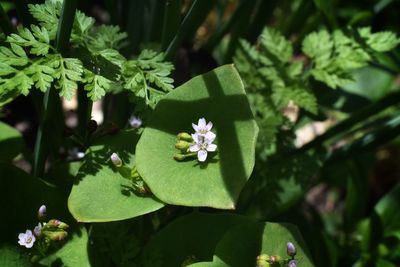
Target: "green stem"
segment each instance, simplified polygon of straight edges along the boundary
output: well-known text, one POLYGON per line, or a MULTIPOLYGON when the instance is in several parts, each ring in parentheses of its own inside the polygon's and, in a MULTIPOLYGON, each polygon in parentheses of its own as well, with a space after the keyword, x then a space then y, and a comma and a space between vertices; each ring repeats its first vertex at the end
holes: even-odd
POLYGON ((399 136, 400 130, 400 116, 391 119, 387 123, 373 132, 365 134, 363 137, 348 145, 346 145, 334 151, 328 156, 327 161, 332 162, 345 159, 352 158, 366 151, 376 147, 387 143, 393 139, 399 136))
MULTIPOLYGON (((42 119, 37 133, 35 146, 34 151, 34 161, 32 171, 33 176, 37 177, 43 175, 47 152, 45 151, 45 147, 43 142, 43 138, 45 131, 47 127, 49 116, 49 107, 51 104, 50 100, 51 100, 52 89, 50 87, 46 92, 43 99, 43 108, 42 119)), ((55 48, 60 52, 64 51, 68 46, 70 36, 75 15, 77 0, 64 0, 63 5, 57 31, 55 48)))
POLYGON ((300 148, 295 151, 294 150, 294 154, 300 153, 319 146, 324 142, 329 139, 339 134, 352 128, 356 124, 366 119, 371 116, 376 114, 385 109, 391 106, 400 102, 400 93, 394 93, 389 95, 388 95, 380 100, 364 108, 357 112, 349 118, 339 123, 333 127, 323 134, 317 137, 312 141, 306 144, 300 148))
POLYGON ((168 46, 176 34, 179 27, 180 21, 181 10, 182 0, 166 0, 165 4, 164 17, 163 30, 162 35, 161 50, 164 51, 168 46))
POLYGON ((88 128, 89 122, 91 119, 91 115, 93 103, 87 96, 86 92, 83 88, 83 86, 79 86, 78 91, 78 130, 79 134, 86 145, 89 136, 88 135, 88 128))
POLYGON ((246 29, 248 29, 248 20, 249 22, 254 7, 255 1, 253 0, 247 0, 242 2, 242 4, 244 4, 239 7, 239 14, 240 14, 235 22, 232 30, 231 33, 229 44, 224 57, 224 63, 228 63, 232 62, 232 57, 235 52, 237 45, 239 42, 239 38, 244 34, 246 29))
POLYGON ((182 41, 192 38, 198 28, 202 23, 205 19, 209 12, 214 6, 214 1, 195 0, 187 14, 184 19, 177 33, 169 45, 166 51, 165 59, 169 61, 173 60, 176 52, 178 48, 182 41))
POLYGON ((14 28, 11 23, 8 16, 7 15, 3 8, 1 4, 0 5, 0 25, 3 31, 6 35, 9 35, 14 32, 14 28))

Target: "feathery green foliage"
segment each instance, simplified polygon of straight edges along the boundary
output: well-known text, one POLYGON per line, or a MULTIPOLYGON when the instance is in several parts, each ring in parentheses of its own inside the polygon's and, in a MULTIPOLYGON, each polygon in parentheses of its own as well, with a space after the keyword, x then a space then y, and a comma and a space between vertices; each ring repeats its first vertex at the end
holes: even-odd
POLYGON ((72 99, 79 84, 82 84, 89 98, 94 101, 98 100, 108 92, 113 92, 113 88, 125 88, 134 95, 133 99, 144 99, 147 106, 154 107, 158 100, 167 92, 173 89, 173 80, 169 77, 173 68, 171 63, 163 62, 163 55, 146 49, 135 60, 128 60, 117 51, 127 45, 127 33, 121 32, 119 26, 95 26, 95 20, 81 12, 77 10, 72 30, 70 41, 71 46, 77 48, 64 54, 59 54, 53 46, 61 10, 61 1, 47 1, 43 4, 29 4, 29 10, 40 26, 33 25, 29 28, 19 28, 18 33, 14 33, 7 37, 6 41, 9 45, 0 47, 0 94, 1 104, 8 102, 10 97, 15 97, 19 94, 27 95, 32 87, 37 88, 44 92, 54 84, 55 88, 59 90, 59 95, 67 99, 72 99), (3 102, 3 98, 8 100, 3 102))
POLYGON ((266 28, 260 36, 258 44, 253 46, 244 40, 240 40, 240 46, 235 55, 234 62, 244 81, 252 107, 260 128, 260 136, 263 136, 263 140, 259 140, 261 148, 273 141, 278 128, 288 120, 282 115, 282 109, 286 108, 291 100, 299 107, 313 114, 317 114, 317 100, 313 93, 310 81, 311 77, 333 89, 352 82, 352 70, 366 66, 373 58, 373 53, 388 51, 396 47, 400 40, 394 33, 389 32, 371 33, 370 28, 360 28, 351 35, 339 30, 330 33, 325 30, 311 33, 303 40, 302 51, 311 61, 299 55, 294 56, 292 44, 280 33, 274 29, 266 28))

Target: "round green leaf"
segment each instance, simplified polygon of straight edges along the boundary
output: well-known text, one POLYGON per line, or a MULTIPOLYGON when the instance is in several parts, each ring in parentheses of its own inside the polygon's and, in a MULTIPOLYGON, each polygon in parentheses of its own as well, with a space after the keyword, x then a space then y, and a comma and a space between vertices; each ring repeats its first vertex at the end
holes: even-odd
POLYGON ((92 146, 86 154, 85 159, 76 177, 76 181, 71 191, 68 201, 68 208, 75 219, 81 222, 101 222, 121 220, 139 216, 162 208, 165 205, 153 197, 137 195, 133 190, 131 180, 126 178, 114 167, 110 161, 110 157, 113 152, 117 153, 124 163, 124 166, 132 167, 134 164, 134 149, 138 139, 138 135, 135 131, 131 130, 129 131, 122 131, 115 135, 106 137, 99 141, 96 145, 92 146))
POLYGON ((71 266, 90 267, 91 265, 89 259, 87 245, 88 247, 88 235, 85 227, 81 227, 75 230, 70 237, 63 246, 44 258, 40 260, 40 264, 47 266, 71 266))
POLYGON ((217 245, 213 262, 201 262, 189 265, 195 267, 228 267, 255 266, 257 257, 264 254, 269 255, 277 255, 284 259, 288 260, 291 258, 287 255, 286 248, 286 244, 290 241, 295 245, 297 252, 295 258, 298 262, 298 266, 307 267, 314 267, 312 263, 304 242, 300 234, 295 226, 289 224, 252 222, 246 222, 237 225, 229 229, 217 245))
POLYGON ((251 174, 254 165, 255 145, 258 129, 254 119, 240 78, 233 65, 225 65, 203 75, 197 76, 170 93, 158 103, 147 126, 142 135, 136 148, 137 164, 138 171, 156 196, 163 201, 170 204, 189 206, 205 206, 226 209, 234 209, 236 201, 241 190, 251 174), (213 130, 217 136, 215 142, 218 147, 217 152, 211 153, 204 164, 196 160, 176 161, 173 157, 178 152, 175 148, 176 135, 181 132, 194 133, 191 123, 197 123, 198 119, 203 117, 214 124, 213 130))
POLYGON ((215 247, 226 231, 235 225, 252 220, 247 217, 225 212, 211 214, 195 212, 186 216, 180 218, 174 221, 152 238, 145 248, 145 266, 158 267, 181 266, 183 262, 193 257, 197 261, 203 261, 212 260, 214 253, 215 247))
POLYGON ((32 266, 27 256, 23 251, 19 249, 14 246, 3 244, 4 245, 0 245, 0 266, 15 267, 27 267, 32 266))
POLYGON ((22 137, 20 133, 14 128, 4 123, 0 122, 0 161, 7 161, 11 160, 16 157, 16 156, 22 152, 24 146, 24 142, 22 137))

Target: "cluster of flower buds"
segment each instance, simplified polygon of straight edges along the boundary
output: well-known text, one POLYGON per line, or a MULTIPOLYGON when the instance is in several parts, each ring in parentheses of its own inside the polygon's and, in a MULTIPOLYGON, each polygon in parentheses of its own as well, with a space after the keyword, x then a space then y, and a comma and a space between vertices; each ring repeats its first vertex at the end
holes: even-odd
POLYGON ((34 248, 38 255, 34 255, 32 259, 34 261, 45 255, 48 250, 51 246, 57 246, 61 240, 65 240, 68 235, 67 231, 69 227, 67 224, 57 219, 51 219, 46 224, 45 220, 47 215, 47 209, 45 205, 42 205, 38 210, 37 214, 39 221, 38 225, 34 227, 33 233, 31 230, 27 229, 25 233, 20 233, 18 236, 19 241, 18 242, 20 245, 30 249, 30 248, 34 248))
POLYGON ((216 137, 216 135, 211 131, 213 124, 211 121, 207 123, 205 118, 200 118, 197 125, 192 122, 192 126, 195 131, 192 135, 184 132, 177 135, 177 141, 175 147, 181 151, 173 157, 174 159, 180 161, 192 157, 197 156, 198 161, 203 162, 207 159, 208 152, 215 152, 217 148, 217 145, 213 143, 216 137))
POLYGON ((264 254, 257 256, 256 261, 256 266, 259 267, 268 267, 277 266, 294 267, 298 267, 296 258, 295 260, 294 258, 297 252, 295 247, 293 243, 288 241, 287 246, 287 255, 291 258, 287 259, 285 259, 278 255, 274 255, 270 256, 271 255, 264 254))

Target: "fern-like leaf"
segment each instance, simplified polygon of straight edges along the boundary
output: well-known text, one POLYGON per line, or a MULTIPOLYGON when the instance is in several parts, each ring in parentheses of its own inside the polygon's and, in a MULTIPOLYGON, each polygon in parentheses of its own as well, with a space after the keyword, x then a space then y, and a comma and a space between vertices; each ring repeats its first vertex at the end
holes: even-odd
POLYGON ((110 87, 112 82, 106 78, 100 75, 98 75, 94 73, 87 70, 84 71, 85 77, 84 81, 86 84, 84 87, 85 90, 88 91, 87 95, 92 101, 96 101, 100 99, 104 96, 107 91, 110 87))
POLYGON ((68 100, 70 100, 74 94, 77 87, 77 82, 81 80, 82 73, 83 71, 83 67, 81 61, 75 58, 64 58, 58 54, 53 57, 52 61, 52 65, 55 70, 54 74, 53 74, 56 79, 55 87, 60 90, 60 95, 64 97, 68 100))
POLYGON ((38 26, 32 25, 31 27, 32 31, 27 28, 20 28, 17 34, 12 34, 7 38, 7 42, 21 46, 26 47, 30 47, 30 53, 36 55, 47 55, 50 47, 49 42, 50 42, 49 35, 46 28, 39 28, 38 26))

